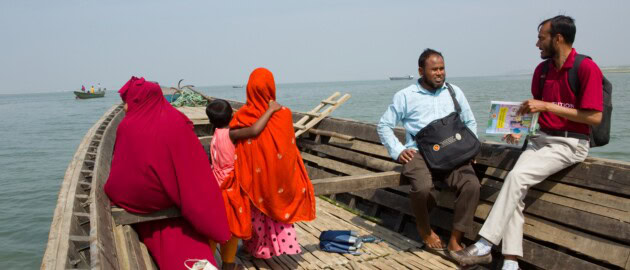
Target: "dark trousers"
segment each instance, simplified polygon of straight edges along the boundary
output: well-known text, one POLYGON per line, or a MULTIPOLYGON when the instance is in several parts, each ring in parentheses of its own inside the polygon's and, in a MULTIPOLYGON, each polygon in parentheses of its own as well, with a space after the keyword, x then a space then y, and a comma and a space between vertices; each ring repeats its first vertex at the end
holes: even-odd
POLYGON ((403 166, 402 175, 410 181, 411 187, 409 195, 410 195, 411 208, 416 217, 416 223, 419 229, 424 232, 430 232, 430 228, 429 213, 436 204, 437 190, 436 192, 434 182, 438 181, 442 181, 450 190, 455 191, 456 197, 454 209, 453 229, 463 232, 470 232, 472 228, 474 214, 479 200, 480 184, 474 170, 470 164, 463 165, 449 172, 432 171, 428 167, 420 153, 416 153, 411 161, 407 163, 403 166))

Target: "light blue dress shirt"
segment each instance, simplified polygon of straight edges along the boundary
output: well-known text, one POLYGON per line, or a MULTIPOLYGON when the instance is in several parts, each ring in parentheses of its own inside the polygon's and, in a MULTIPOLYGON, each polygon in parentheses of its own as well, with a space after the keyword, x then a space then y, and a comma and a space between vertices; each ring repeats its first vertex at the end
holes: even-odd
MULTIPOLYGON (((393 159, 397 160, 401 152, 408 148, 418 149, 415 141, 412 136, 433 121, 442 118, 455 111, 454 105, 446 84, 434 93, 425 89, 417 82, 397 92, 393 98, 393 103, 387 109, 381 118, 377 126, 377 131, 381 141, 393 159), (395 136, 393 130, 396 126, 401 121, 406 133, 406 142, 404 146, 395 136)), ((477 136, 477 124, 471 109, 464 94, 459 87, 451 84, 459 104, 462 110, 460 116, 465 125, 477 136)))

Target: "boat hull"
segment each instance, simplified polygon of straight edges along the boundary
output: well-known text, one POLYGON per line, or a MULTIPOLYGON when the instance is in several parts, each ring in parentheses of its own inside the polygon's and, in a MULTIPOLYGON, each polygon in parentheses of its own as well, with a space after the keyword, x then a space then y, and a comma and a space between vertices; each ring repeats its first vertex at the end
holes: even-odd
MULTIPOLYGON (((524 256, 522 262, 541 269, 558 269, 557 261, 562 261, 564 269, 628 269, 630 258, 630 163, 589 157, 586 161, 561 171, 530 190, 525 199, 524 256)), ((124 115, 120 104, 110 110, 86 135, 67 171, 53 219, 48 245, 42 264, 42 269, 88 268, 93 269, 124 269, 133 254, 143 269, 155 268, 131 226, 116 222, 108 199, 102 189, 108 175, 117 127, 124 115)), ((314 185, 316 194, 333 194, 329 198, 365 214, 387 222, 391 235, 415 233, 414 217, 409 204, 409 186, 399 181, 401 165, 392 161, 379 139, 374 124, 327 117, 315 127, 318 131, 299 137, 296 141, 309 175, 314 185)), ((483 142, 482 150, 476 159, 475 169, 481 185, 480 203, 475 214, 474 233, 464 235, 470 241, 475 241, 476 234, 491 208, 506 176, 520 155, 519 149, 483 142)), ((441 192, 436 200, 437 206, 432 215, 431 224, 445 232, 450 230, 455 198, 453 193, 441 192)), ((205 149, 209 151, 210 127, 206 121, 197 121, 195 131, 205 149)), ((152 220, 179 216, 176 212, 168 214, 151 213, 152 220)), ((394 132, 400 141, 405 138, 405 131, 397 127, 394 132)), ((244 103, 229 101, 234 109, 240 108, 244 103)), ((294 112, 293 119, 296 121, 306 115, 294 112)))
POLYGON ((92 93, 88 93, 80 91, 74 91, 74 93, 77 99, 86 99, 97 98, 101 98, 105 96, 105 91, 98 92, 92 93))

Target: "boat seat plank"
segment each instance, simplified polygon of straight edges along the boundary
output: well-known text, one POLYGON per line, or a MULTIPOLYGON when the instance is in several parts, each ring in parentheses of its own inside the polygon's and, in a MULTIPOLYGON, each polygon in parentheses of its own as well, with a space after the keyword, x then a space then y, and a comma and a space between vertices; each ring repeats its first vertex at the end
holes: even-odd
MULTIPOLYGON (((626 162, 611 162, 601 159, 594 159, 589 156, 585 161, 567 168, 549 177, 549 179, 559 182, 599 191, 622 196, 630 197, 630 163, 626 162)), ((508 171, 512 169, 521 152, 520 149, 502 145, 495 145, 484 143, 481 151, 476 158, 477 164, 508 171)))
POLYGON ((308 142, 303 140, 299 140, 297 145, 306 150, 321 153, 339 160, 343 160, 346 162, 351 163, 378 171, 400 171, 402 167, 401 165, 390 160, 378 159, 371 156, 359 153, 354 151, 325 144, 317 144, 308 142))
POLYGON ((383 159, 390 160, 391 158, 385 148, 382 144, 376 144, 360 140, 353 140, 351 141, 347 140, 343 140, 335 137, 331 137, 327 143, 327 144, 342 148, 360 152, 366 154, 374 155, 383 159))
MULTIPOLYGON (((578 258, 573 257, 564 253, 533 242, 527 239, 527 231, 524 241, 524 255, 523 260, 536 266, 545 269, 557 269, 558 261, 561 261, 564 269, 606 269, 606 268, 578 258)), ((364 193, 372 193, 372 195, 364 198, 394 209, 398 208, 402 210, 401 212, 408 215, 413 216, 412 212, 409 205, 408 197, 383 190, 367 190, 356 193, 360 196, 364 193)), ((453 213, 449 209, 437 208, 431 213, 431 221, 432 225, 445 230, 450 230, 452 225, 453 213)), ((480 223, 474 221, 473 228, 473 234, 468 233, 464 237, 471 240, 477 240, 477 234, 481 227, 480 223)), ((475 216, 478 218, 484 219, 488 214, 478 211, 475 216)), ((450 193, 441 193, 441 195, 450 193)))
MULTIPOLYGON (((586 255, 593 258, 621 266, 623 260, 630 257, 630 249, 628 245, 602 238, 595 235, 572 229, 562 224, 569 223, 574 220, 581 221, 579 228, 584 229, 593 219, 584 218, 584 213, 580 216, 572 216, 580 213, 573 214, 568 208, 547 202, 539 198, 530 197, 532 202, 526 198, 527 207, 525 211, 526 221, 524 229, 525 236, 540 240, 549 242, 586 255), (547 219, 537 218, 540 214, 547 219)), ((414 216, 409 206, 408 196, 399 195, 383 190, 365 190, 352 193, 369 200, 378 202, 386 206, 411 216, 414 216)), ((475 217, 485 219, 498 192, 498 188, 491 191, 493 195, 488 196, 488 187, 482 186, 482 201, 478 207, 475 217)), ((612 226, 610 237, 624 237, 625 232, 618 229, 619 221, 610 220, 606 225, 591 225, 593 230, 599 229, 598 234, 608 230, 607 226, 612 226)), ((439 206, 452 211, 454 203, 454 194, 449 192, 442 192, 437 200, 439 206)), ((444 220, 443 215, 437 215, 431 220, 444 220)), ((444 224, 445 228, 450 230, 450 224, 444 224)), ((476 235, 468 235, 471 239, 475 239, 476 235)))
MULTIPOLYGON (((344 176, 313 180, 312 183, 315 190, 315 195, 322 195, 366 189, 382 188, 401 185, 400 173, 394 172, 383 172, 381 173, 370 173, 365 175, 353 176, 344 176)), ((148 214, 142 214, 132 213, 118 207, 112 207, 111 213, 116 225, 124 225, 170 218, 182 216, 180 212, 177 208, 170 208, 158 211, 148 214)))
MULTIPOLYGON (((627 213, 626 215, 630 216, 630 204, 628 204, 627 199, 617 196, 609 194, 603 192, 595 191, 557 182, 552 177, 532 187, 532 189, 538 190, 542 192, 550 193, 571 198, 573 199, 591 203, 597 205, 622 211, 627 213)), ((486 171, 486 176, 490 176, 497 179, 504 180, 509 171, 507 171, 495 168, 488 168, 486 171)))
POLYGON ((181 112, 189 118, 193 123, 193 125, 208 125, 209 121, 207 116, 205 112, 205 107, 189 107, 183 106, 185 107, 180 107, 176 108, 177 110, 181 112))

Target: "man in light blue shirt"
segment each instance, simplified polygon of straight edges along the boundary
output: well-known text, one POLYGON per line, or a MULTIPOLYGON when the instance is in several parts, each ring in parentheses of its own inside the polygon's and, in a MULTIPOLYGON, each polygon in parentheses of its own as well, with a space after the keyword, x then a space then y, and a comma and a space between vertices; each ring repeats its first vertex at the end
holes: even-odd
MULTIPOLYGON (((455 106, 445 83, 446 75, 442 53, 427 48, 421 55, 418 61, 420 78, 417 83, 399 91, 394 95, 393 102, 387 109, 378 124, 377 129, 381 141, 388 151, 391 157, 403 164, 402 177, 407 178, 411 184, 410 195, 411 207, 416 217, 417 228, 427 247, 436 250, 445 250, 447 247, 433 231, 430 226, 429 212, 436 204, 433 181, 442 181, 457 194, 451 236, 448 242, 448 249, 453 252, 461 250, 461 238, 465 232, 471 232, 474 214, 479 198, 479 181, 472 166, 468 163, 460 166, 451 171, 436 171, 429 168, 419 152, 413 136, 434 120, 440 119, 455 111, 455 106), (396 137, 393 130, 400 121, 406 132, 406 141, 404 146, 396 137)), ((461 107, 461 119, 476 136, 476 121, 468 103, 461 89, 451 84, 457 100, 461 107)))

